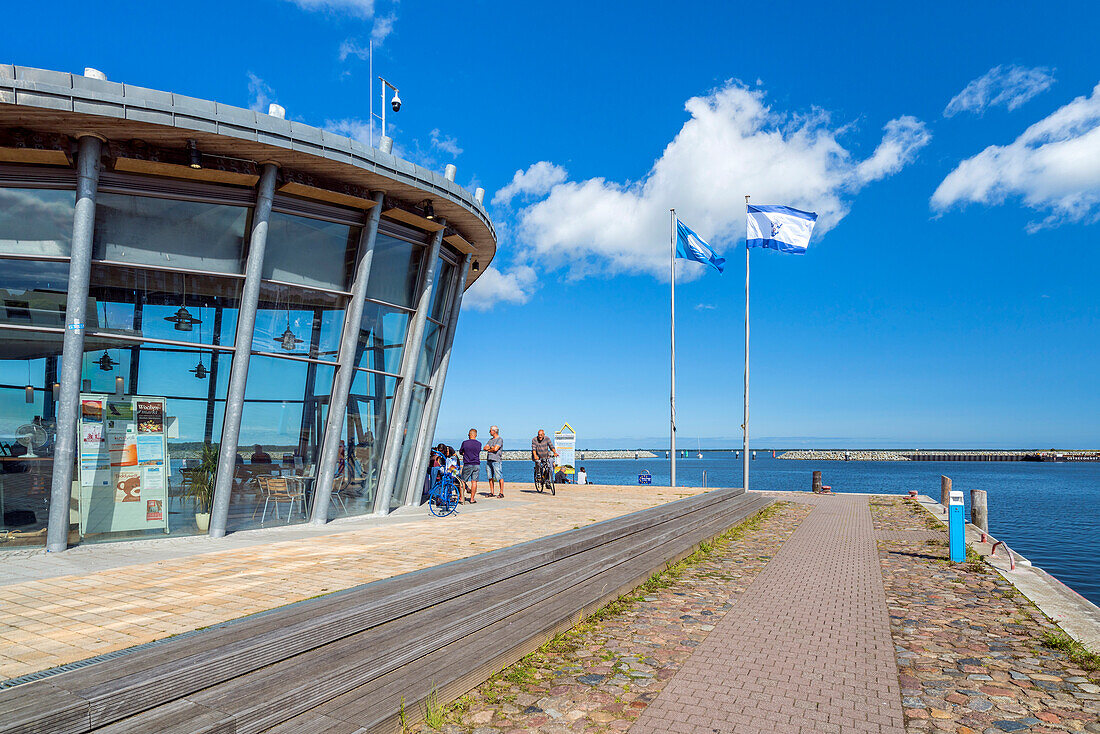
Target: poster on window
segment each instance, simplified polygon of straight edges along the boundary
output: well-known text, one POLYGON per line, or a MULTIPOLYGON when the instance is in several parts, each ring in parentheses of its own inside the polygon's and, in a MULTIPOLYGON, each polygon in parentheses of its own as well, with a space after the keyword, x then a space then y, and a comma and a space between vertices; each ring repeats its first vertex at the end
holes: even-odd
POLYGON ((164 403, 157 401, 151 401, 137 400, 136 404, 137 424, 139 433, 163 433, 164 427, 164 403))

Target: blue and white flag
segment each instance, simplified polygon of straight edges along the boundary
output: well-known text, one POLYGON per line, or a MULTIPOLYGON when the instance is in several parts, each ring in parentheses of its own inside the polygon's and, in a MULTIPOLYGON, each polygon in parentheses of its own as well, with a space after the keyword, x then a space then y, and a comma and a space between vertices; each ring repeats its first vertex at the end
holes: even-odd
POLYGON ((722 273, 724 268, 725 259, 717 256, 709 244, 678 219, 676 219, 677 231, 676 257, 691 260, 712 266, 722 273))
POLYGON ((779 205, 748 205, 746 246, 770 248, 786 253, 805 254, 817 218, 817 214, 779 205))

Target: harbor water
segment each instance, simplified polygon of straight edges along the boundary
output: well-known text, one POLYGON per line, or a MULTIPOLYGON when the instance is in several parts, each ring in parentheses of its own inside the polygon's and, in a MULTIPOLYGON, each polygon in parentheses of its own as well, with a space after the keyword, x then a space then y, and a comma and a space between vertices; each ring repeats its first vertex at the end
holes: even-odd
MULTIPOLYGON (((809 491, 813 470, 822 470, 823 482, 837 492, 874 493, 906 495, 910 489, 939 500, 941 474, 953 478, 953 489, 962 491, 969 506, 969 489, 987 490, 990 533, 1094 603, 1100 605, 1100 462, 1041 463, 1037 462, 810 461, 772 459, 770 452, 759 451, 750 468, 750 488, 762 490, 809 491)), ((702 460, 693 452, 677 461, 677 479, 680 486, 701 486, 703 471, 707 472, 707 486, 741 486, 741 460, 730 451, 704 450, 702 460)), ((654 486, 667 486, 670 482, 670 467, 662 449, 657 459, 593 460, 584 462, 591 484, 636 485, 643 469, 651 473, 654 486)), ((511 461, 505 463, 506 480, 531 482, 531 462, 511 461)))

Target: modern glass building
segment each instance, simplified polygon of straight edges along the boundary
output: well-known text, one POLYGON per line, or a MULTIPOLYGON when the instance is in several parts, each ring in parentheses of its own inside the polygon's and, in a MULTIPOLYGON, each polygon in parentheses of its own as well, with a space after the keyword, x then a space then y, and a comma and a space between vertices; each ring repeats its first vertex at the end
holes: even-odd
POLYGON ((388 512, 418 503, 463 292, 495 255, 495 232, 480 200, 455 183, 453 165, 442 176, 394 157, 386 137, 380 149, 270 114, 104 80, 93 70, 77 75, 0 64, 0 550, 46 544, 50 551, 99 540, 208 533, 216 537, 240 529, 388 512))

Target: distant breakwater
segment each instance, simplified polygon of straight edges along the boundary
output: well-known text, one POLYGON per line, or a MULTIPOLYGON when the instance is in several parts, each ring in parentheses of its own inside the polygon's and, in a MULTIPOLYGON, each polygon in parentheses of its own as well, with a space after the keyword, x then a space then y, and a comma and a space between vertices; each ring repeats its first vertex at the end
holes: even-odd
POLYGON ((1100 451, 970 450, 940 450, 918 451, 874 450, 795 450, 786 452, 777 457, 782 459, 829 461, 1025 461, 1049 462, 1100 461, 1100 451))
MULTIPOLYGON (((658 458, 656 453, 644 450, 577 450, 576 455, 577 461, 586 460, 613 459, 645 459, 658 458)), ((503 453, 503 460, 529 460, 531 456, 530 450, 519 451, 506 449, 503 453)))

